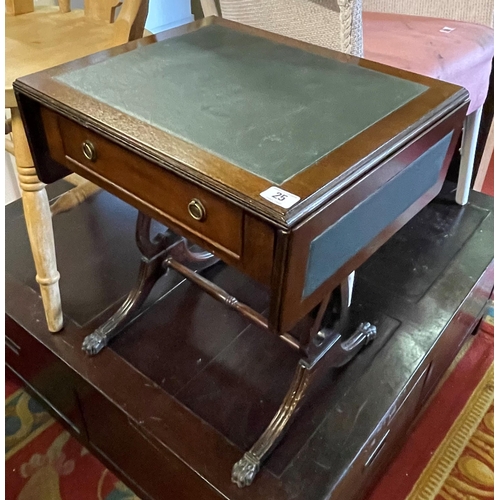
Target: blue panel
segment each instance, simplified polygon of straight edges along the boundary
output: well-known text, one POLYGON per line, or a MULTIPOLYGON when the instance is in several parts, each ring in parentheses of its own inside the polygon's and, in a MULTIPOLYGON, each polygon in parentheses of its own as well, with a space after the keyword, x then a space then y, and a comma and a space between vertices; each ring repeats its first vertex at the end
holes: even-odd
POLYGON ((310 295, 350 259, 366 246, 381 232, 402 214, 416 201, 437 183, 443 162, 452 137, 453 131, 447 135, 374 193, 315 238, 311 243, 303 292, 303 297, 310 295))

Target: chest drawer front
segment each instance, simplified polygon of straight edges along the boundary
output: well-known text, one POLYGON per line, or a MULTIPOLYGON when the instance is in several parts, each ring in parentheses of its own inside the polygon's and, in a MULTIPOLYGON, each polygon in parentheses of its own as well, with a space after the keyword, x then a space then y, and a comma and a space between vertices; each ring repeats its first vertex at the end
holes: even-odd
POLYGON ((145 205, 154 211, 159 219, 168 226, 187 237, 194 236, 202 239, 208 249, 226 253, 237 260, 241 254, 243 223, 243 211, 220 197, 116 144, 76 123, 45 109, 41 109, 51 156, 69 168, 83 174, 138 208, 145 205))
MULTIPOLYGON (((89 439, 92 445, 108 463, 114 465, 121 475, 126 476, 143 499, 164 499, 187 500, 195 499, 214 500, 222 500, 221 496, 215 489, 208 486, 207 482, 152 434, 144 429, 143 425, 134 421, 125 411, 125 405, 121 407, 90 386, 81 399, 82 412, 87 424, 89 439)), ((199 447, 203 450, 203 442, 199 447)))
POLYGON ((39 399, 58 415, 78 434, 85 438, 86 432, 77 397, 73 388, 73 384, 75 380, 74 373, 60 359, 28 333, 14 320, 6 315, 5 326, 6 330, 5 341, 6 345, 5 354, 5 360, 6 366, 36 393, 39 399), (61 380, 66 382, 60 385, 61 380))

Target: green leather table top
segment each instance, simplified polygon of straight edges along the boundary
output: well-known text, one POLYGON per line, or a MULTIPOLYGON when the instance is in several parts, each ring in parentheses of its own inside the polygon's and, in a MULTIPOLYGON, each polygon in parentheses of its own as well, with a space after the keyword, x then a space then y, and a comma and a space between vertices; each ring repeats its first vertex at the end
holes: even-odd
POLYGON ((426 86, 351 64, 344 63, 220 26, 212 25, 202 29, 133 50, 98 63, 59 75, 57 80, 77 90, 199 147, 275 184, 280 184, 311 165, 356 135, 427 90, 426 86))

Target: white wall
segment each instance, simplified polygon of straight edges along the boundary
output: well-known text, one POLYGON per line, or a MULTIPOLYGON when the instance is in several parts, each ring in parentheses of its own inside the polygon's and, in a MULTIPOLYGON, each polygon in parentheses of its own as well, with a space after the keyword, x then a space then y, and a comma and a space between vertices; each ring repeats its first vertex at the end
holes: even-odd
POLYGON ((17 199, 21 196, 20 191, 17 180, 15 168, 15 160, 9 153, 5 152, 5 204, 11 203, 17 199))
MULTIPOLYGON (((149 10, 146 22, 146 29, 151 32, 155 33, 187 23, 193 20, 191 12, 190 0, 149 0, 149 10)), ((75 9, 79 8, 83 8, 83 0, 71 0, 71 7, 75 9)), ((53 0, 35 0, 36 3, 49 3, 53 0)))
MULTIPOLYGON (((193 20, 190 8, 190 0, 149 0, 149 11, 146 23, 146 27, 150 32, 155 33, 187 23, 193 20)), ((17 182, 15 167, 15 159, 9 154, 5 152, 5 204, 9 203, 20 197, 20 191, 17 182)), ((57 4, 56 0, 35 0, 35 5, 57 4)), ((73 9, 83 8, 83 0, 72 0, 71 5, 73 9)))
POLYGON ((161 31, 175 27, 190 22, 194 19, 191 11, 190 0, 149 0, 149 13, 146 22, 146 29, 153 33, 157 33, 161 31))

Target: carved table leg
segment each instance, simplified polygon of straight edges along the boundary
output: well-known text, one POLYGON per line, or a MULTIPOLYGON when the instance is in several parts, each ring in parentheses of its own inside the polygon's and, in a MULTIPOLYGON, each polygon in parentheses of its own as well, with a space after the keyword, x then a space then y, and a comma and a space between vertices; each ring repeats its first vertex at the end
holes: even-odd
POLYGON ((29 148, 20 114, 18 108, 12 108, 12 129, 16 163, 21 190, 23 207, 29 239, 36 269, 36 280, 39 284, 48 327, 51 332, 57 332, 63 328, 63 318, 58 280, 60 276, 57 270, 53 231, 49 203, 44 184, 38 179, 29 148))
POLYGON ((88 355, 94 355, 100 352, 134 317, 146 300, 154 285, 164 273, 162 266, 162 259, 158 256, 152 259, 148 259, 142 256, 138 277, 134 287, 118 310, 102 325, 92 333, 86 336, 82 344, 82 348, 88 355))
POLYGON ((346 364, 354 358, 362 348, 369 343, 376 337, 377 333, 376 327, 368 322, 364 322, 359 325, 355 331, 350 337, 343 341, 341 334, 334 334, 329 343, 328 348, 324 355, 325 360, 324 365, 329 368, 340 367, 346 364))
POLYGON ((347 363, 359 352, 361 348, 375 338, 377 332, 376 327, 367 322, 361 323, 350 337, 342 342, 342 336, 338 331, 339 325, 344 326, 346 322, 347 310, 352 291, 352 275, 350 281, 346 280, 336 292, 337 296, 325 298, 319 309, 317 317, 309 337, 308 345, 303 346, 304 358, 300 360, 288 391, 280 407, 268 427, 256 442, 232 468, 232 481, 241 487, 250 485, 258 472, 262 463, 282 438, 288 426, 297 412, 313 376, 324 369, 341 366, 347 363), (332 315, 330 309, 336 310, 336 314, 332 315))
POLYGON ((150 233, 151 219, 139 211, 136 227, 136 240, 142 254, 138 277, 134 286, 119 309, 102 325, 84 339, 82 348, 88 355, 94 355, 101 351, 134 317, 144 303, 156 282, 164 273, 162 265, 168 244, 166 234, 154 241, 150 241, 150 233))
POLYGON ((232 482, 236 483, 240 488, 246 486, 250 485, 258 472, 262 463, 280 440, 298 407, 309 384, 311 373, 311 369, 307 367, 301 360, 296 369, 293 380, 285 397, 279 409, 270 423, 264 432, 256 442, 233 467, 232 472, 232 482))
POLYGON ((346 330, 348 322, 348 313, 352 296, 354 273, 351 273, 345 281, 334 291, 330 297, 325 299, 322 307, 327 303, 324 312, 321 308, 318 316, 321 316, 309 334, 309 341, 302 346, 304 354, 309 363, 314 364, 322 358, 328 358, 324 364, 330 367, 339 367, 349 362, 359 351, 365 345, 375 338, 377 333, 376 327, 368 322, 362 322, 346 340, 342 334, 346 330))
POLYGON ((139 212, 136 227, 136 238, 137 244, 142 254, 141 262, 138 277, 134 287, 118 310, 102 325, 84 339, 82 348, 88 355, 94 355, 98 353, 129 323, 137 316, 155 284, 166 271, 163 264, 168 255, 175 254, 194 265, 200 270, 212 265, 219 260, 208 252, 190 252, 185 239, 170 231, 158 235, 151 241, 150 236, 151 218, 139 212))

